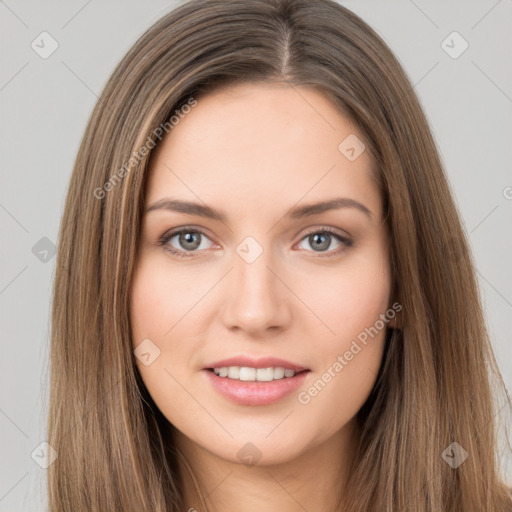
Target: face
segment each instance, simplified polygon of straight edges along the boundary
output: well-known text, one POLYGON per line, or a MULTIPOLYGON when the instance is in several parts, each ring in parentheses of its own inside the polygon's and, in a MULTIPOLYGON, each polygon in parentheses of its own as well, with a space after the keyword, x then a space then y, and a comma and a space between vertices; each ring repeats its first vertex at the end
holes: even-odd
POLYGON ((259 458, 262 464, 289 461, 346 432, 371 391, 381 362, 386 329, 393 324, 390 300, 391 278, 381 196, 372 176, 370 155, 356 142, 364 140, 360 132, 326 97, 311 88, 246 84, 218 91, 200 99, 155 150, 149 172, 139 250, 131 291, 131 321, 136 362, 145 385, 159 409, 189 443, 228 461, 241 462, 247 455, 259 458), (328 206, 311 207, 336 200, 328 206))

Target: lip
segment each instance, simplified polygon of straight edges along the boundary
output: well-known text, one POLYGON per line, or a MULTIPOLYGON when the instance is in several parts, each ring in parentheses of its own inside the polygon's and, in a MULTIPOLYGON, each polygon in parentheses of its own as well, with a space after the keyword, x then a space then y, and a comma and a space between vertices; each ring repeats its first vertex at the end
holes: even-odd
MULTIPOLYGON (((310 372, 309 370, 303 371, 290 378, 283 378, 269 382, 249 381, 242 381, 219 376, 209 369, 203 369, 202 372, 216 391, 231 401, 237 404, 242 405, 258 406, 267 405, 277 402, 293 392, 302 385, 307 376, 310 372)), ((232 363, 226 365, 222 362, 224 366, 240 366, 232 363)), ((269 366, 274 366, 274 362, 269 366)), ((247 363, 246 366, 252 366, 247 363)))
POLYGON ((203 369, 207 370, 215 368, 234 366, 258 368, 281 367, 285 369, 291 369, 297 373, 308 369, 307 368, 282 359, 271 357, 266 357, 255 359, 244 356, 238 356, 214 362, 203 369))

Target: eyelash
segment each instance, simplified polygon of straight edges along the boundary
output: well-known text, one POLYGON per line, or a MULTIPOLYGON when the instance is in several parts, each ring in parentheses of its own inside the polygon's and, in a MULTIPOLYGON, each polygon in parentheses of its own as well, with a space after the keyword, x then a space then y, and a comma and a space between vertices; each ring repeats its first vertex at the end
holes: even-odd
MULTIPOLYGON (((165 250, 174 255, 181 258, 186 258, 193 257, 197 251, 184 251, 178 250, 168 245, 168 242, 177 235, 184 233, 194 233, 209 238, 205 233, 198 229, 185 227, 173 231, 164 233, 158 242, 165 250)), ((353 241, 341 235, 333 229, 328 227, 313 230, 305 234, 303 238, 299 241, 301 242, 309 236, 315 234, 328 234, 334 237, 345 246, 325 253, 319 252, 317 257, 331 257, 339 254, 348 248, 353 246, 353 241)))

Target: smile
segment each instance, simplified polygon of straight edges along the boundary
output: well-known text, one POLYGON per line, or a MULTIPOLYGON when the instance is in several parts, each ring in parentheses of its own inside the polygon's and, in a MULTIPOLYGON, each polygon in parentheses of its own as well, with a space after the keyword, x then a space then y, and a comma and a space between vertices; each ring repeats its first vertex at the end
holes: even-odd
POLYGON ((310 371, 304 370, 296 373, 292 370, 287 370, 288 377, 284 375, 285 370, 281 367, 271 368, 233 367, 220 367, 201 371, 206 378, 209 385, 223 397, 238 405, 261 406, 268 405, 278 402, 296 391, 304 382, 310 371), (268 380, 259 380, 258 373, 262 377, 268 380), (220 376, 221 371, 223 375, 228 372, 226 376, 220 376), (270 371, 272 371, 272 379, 270 379, 270 371))

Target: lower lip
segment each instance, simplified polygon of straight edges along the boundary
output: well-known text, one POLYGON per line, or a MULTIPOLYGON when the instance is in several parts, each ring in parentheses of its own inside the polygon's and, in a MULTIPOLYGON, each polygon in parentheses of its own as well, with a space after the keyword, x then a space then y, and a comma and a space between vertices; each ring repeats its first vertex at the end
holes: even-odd
POLYGON ((227 378, 229 377, 220 377, 210 370, 203 370, 206 374, 215 389, 221 394, 237 404, 244 405, 266 405, 274 403, 280 400, 294 391, 303 383, 309 371, 303 371, 290 378, 284 378, 268 382, 250 381, 243 381, 227 378))

